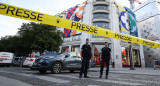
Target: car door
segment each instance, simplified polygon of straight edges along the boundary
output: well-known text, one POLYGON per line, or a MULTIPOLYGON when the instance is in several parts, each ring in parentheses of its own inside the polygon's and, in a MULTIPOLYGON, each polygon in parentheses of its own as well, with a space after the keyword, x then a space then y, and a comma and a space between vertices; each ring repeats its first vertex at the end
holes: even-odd
POLYGON ((73 58, 76 65, 75 64, 75 68, 78 68, 78 70, 81 66, 81 57, 78 55, 74 56, 73 58))
POLYGON ((73 68, 77 68, 80 63, 78 60, 79 59, 76 55, 76 53, 68 53, 65 58, 65 62, 67 69, 70 68, 68 69, 73 68))

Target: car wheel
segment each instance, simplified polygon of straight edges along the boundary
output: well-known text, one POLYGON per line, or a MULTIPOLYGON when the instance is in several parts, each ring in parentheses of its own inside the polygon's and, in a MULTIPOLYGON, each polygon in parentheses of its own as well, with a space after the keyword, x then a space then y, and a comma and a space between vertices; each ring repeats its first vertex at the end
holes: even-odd
POLYGON ((47 70, 39 70, 40 73, 46 73, 47 70))
POLYGON ((59 62, 57 62, 53 64, 51 70, 52 73, 56 74, 60 73, 62 68, 62 64, 59 62))
POLYGON ((68 70, 72 73, 74 73, 74 70, 68 70))

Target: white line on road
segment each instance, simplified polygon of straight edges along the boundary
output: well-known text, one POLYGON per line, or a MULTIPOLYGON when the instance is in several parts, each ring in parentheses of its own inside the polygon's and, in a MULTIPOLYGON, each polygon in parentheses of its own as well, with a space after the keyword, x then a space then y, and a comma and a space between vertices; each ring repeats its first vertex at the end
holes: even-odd
POLYGON ((57 76, 64 77, 76 79, 79 79, 78 75, 77 77, 72 75, 64 75, 56 74, 58 75, 54 75, 57 76))
POLYGON ((116 78, 113 78, 117 80, 130 81, 136 82, 149 83, 153 83, 160 84, 160 82, 153 81, 141 80, 129 79, 116 78))
POLYGON ((59 79, 50 77, 44 76, 33 76, 36 78, 42 79, 48 81, 58 83, 67 83, 71 81, 59 79))
POLYGON ((0 86, 34 86, 32 85, 31 85, 27 83, 26 83, 13 79, 1 76, 0 77, 0 86))
MULTIPOLYGON (((60 74, 54 76, 65 77, 75 79, 80 79, 79 76, 78 74, 78 76, 70 75, 58 75, 60 74)), ((91 79, 89 78, 80 78, 83 79, 91 79)))
POLYGON ((71 81, 59 79, 46 76, 37 75, 31 74, 26 74, 20 73, 8 72, 4 72, 6 73, 10 73, 14 74, 19 75, 30 77, 36 78, 48 81, 58 83, 67 83, 71 81))
MULTIPOLYGON (((86 85, 89 86, 100 86, 98 85, 86 85)), ((82 86, 80 85, 73 85, 76 86, 82 86)))
POLYGON ((145 85, 141 83, 126 82, 122 81, 109 80, 103 79, 104 80, 100 79, 99 79, 97 80, 93 80, 96 81, 104 82, 117 84, 128 85, 135 85, 133 86, 138 85, 145 85))

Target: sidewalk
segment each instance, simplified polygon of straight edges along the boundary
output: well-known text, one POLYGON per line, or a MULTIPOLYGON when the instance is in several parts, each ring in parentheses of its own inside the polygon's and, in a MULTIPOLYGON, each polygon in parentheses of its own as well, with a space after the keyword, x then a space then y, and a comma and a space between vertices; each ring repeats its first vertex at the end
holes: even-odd
MULTIPOLYGON (((135 74, 140 75, 138 74, 143 75, 147 75, 158 76, 156 75, 160 76, 160 69, 157 68, 155 71, 154 68, 135 68, 135 70, 130 70, 130 68, 110 68, 110 73, 114 73, 125 74, 135 74)), ((94 67, 96 68, 92 68, 89 70, 99 72, 100 68, 101 67, 94 67)), ((105 68, 104 69, 105 71, 105 68)))

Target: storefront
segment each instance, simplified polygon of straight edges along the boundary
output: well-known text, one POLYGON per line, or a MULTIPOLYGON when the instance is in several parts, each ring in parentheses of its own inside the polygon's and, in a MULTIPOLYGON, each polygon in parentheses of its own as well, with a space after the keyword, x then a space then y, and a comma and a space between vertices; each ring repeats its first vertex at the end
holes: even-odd
POLYGON ((61 51, 62 53, 70 51, 69 50, 69 46, 65 46, 64 48, 63 46, 61 51))
MULTIPOLYGON (((100 59, 101 49, 106 46, 103 44, 93 44, 94 50, 93 49, 94 55, 94 61, 96 64, 96 66, 100 66, 100 59)), ((113 49, 111 47, 111 44, 109 44, 109 48, 113 49)))
POLYGON ((80 54, 80 45, 76 45, 71 47, 71 52, 75 52, 79 54, 80 54))
MULTIPOLYGON (((124 47, 123 46, 121 50, 122 56, 122 66, 125 67, 130 67, 130 61, 129 52, 129 48, 124 47)), ((141 67, 141 63, 139 50, 137 49, 132 49, 133 58, 134 66, 137 67, 141 67)))

